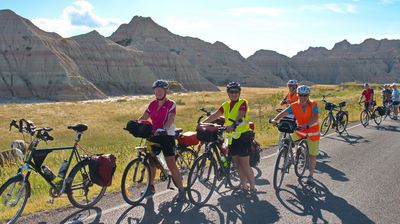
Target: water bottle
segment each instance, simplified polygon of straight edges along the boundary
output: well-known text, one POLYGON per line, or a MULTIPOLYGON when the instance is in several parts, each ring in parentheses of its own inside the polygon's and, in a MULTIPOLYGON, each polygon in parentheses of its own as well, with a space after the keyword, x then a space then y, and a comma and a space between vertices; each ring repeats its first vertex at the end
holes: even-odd
POLYGON ((157 155, 157 158, 158 160, 161 164, 165 171, 166 170, 168 173, 169 171, 169 170, 164 157, 161 153, 157 155))
POLYGON ((50 169, 45 165, 43 165, 42 168, 42 170, 46 179, 50 181, 53 181, 56 177, 50 169))
POLYGON ((58 174, 57 176, 61 178, 64 178, 66 174, 68 167, 68 160, 64 160, 59 169, 58 174))
POLYGON ((228 166, 228 162, 226 158, 222 152, 221 154, 221 161, 224 168, 227 168, 228 166))

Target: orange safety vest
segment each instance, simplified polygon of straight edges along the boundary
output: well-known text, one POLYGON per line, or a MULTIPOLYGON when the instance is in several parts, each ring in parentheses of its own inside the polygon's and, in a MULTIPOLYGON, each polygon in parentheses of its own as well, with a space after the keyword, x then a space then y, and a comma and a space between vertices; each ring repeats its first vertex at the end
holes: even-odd
POLYGON ((290 101, 291 103, 292 104, 298 101, 298 97, 297 90, 293 95, 292 97, 289 91, 287 95, 286 98, 286 99, 290 101))
MULTIPOLYGON (((302 110, 302 106, 297 102, 291 104, 293 114, 298 124, 298 125, 302 125, 309 124, 310 121, 313 113, 312 110, 317 104, 317 102, 313 101, 306 103, 306 110, 304 111, 302 110)), ((320 139, 319 122, 318 124, 318 121, 314 123, 308 126, 310 126, 310 127, 306 129, 295 131, 296 134, 301 138, 305 138, 308 136, 312 141, 316 141, 320 139)))

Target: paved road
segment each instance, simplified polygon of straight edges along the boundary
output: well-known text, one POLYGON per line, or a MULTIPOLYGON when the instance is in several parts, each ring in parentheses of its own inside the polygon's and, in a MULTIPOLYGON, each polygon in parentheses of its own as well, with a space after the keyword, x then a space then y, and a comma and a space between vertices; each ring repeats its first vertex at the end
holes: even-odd
POLYGON ((399 172, 400 150, 400 121, 384 121, 379 127, 373 126, 364 128, 357 123, 350 127, 346 136, 340 137, 334 132, 321 140, 320 151, 315 177, 316 181, 316 186, 312 188, 305 186, 302 181, 298 181, 293 172, 286 177, 282 191, 275 192, 271 184, 273 168, 276 156, 273 149, 268 151, 263 157, 260 167, 256 171, 257 177, 256 181, 258 192, 257 197, 250 199, 239 197, 231 190, 221 187, 215 192, 207 205, 199 208, 193 206, 188 203, 179 203, 175 201, 176 191, 165 190, 165 186, 156 185, 157 194, 136 207, 132 207, 125 203, 119 193, 110 193, 93 209, 83 211, 70 207, 34 214, 20 219, 18 223, 169 223, 320 223, 400 223, 400 208, 399 204, 400 190, 400 176, 399 172))

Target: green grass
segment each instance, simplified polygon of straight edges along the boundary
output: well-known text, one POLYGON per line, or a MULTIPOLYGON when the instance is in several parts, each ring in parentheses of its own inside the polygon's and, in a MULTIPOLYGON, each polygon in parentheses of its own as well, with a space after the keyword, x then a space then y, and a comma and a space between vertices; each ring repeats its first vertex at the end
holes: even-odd
MULTIPOLYGON (((37 127, 49 126, 55 129, 50 134, 56 138, 54 142, 45 143, 41 142, 39 147, 47 147, 73 145, 74 132, 66 128, 67 125, 80 122, 88 124, 89 128, 82 137, 81 144, 86 151, 81 154, 108 153, 113 153, 117 158, 117 167, 112 186, 108 188, 108 192, 119 190, 122 173, 127 163, 137 155, 132 149, 140 142, 122 129, 128 120, 138 118, 144 111, 153 96, 124 97, 116 100, 108 101, 75 102, 30 104, 9 104, 0 106, 0 131, 1 137, 0 144, 5 150, 12 140, 22 138, 16 130, 8 131, 8 126, 11 119, 25 118, 34 121, 37 127)), ((255 122, 256 132, 256 138, 264 148, 277 142, 277 130, 268 123, 268 119, 276 114, 275 109, 279 107, 279 102, 287 91, 287 88, 244 88, 241 97, 249 100, 250 112, 250 119, 255 122)), ((180 127, 187 131, 195 129, 197 119, 201 114, 199 108, 204 107, 209 110, 216 110, 228 98, 222 87, 220 92, 201 92, 173 94, 169 97, 177 102, 177 114, 175 123, 176 127, 180 127)), ((349 113, 350 122, 358 120, 360 108, 356 102, 361 91, 362 86, 353 84, 337 86, 329 85, 312 87, 311 99, 321 100, 322 95, 331 94, 326 100, 338 103, 343 100, 347 101, 346 109, 349 113)), ((39 175, 33 174, 30 179, 32 188, 32 195, 23 214, 40 211, 50 207, 45 203, 49 198, 48 193, 49 187, 39 175)), ((70 151, 51 153, 44 163, 56 173, 62 161, 68 157, 70 151)), ((0 174, 0 183, 6 182, 4 181, 16 172, 16 165, 1 167, 0 174)), ((56 199, 54 207, 70 204, 64 195, 60 199, 56 199)), ((324 104, 320 103, 321 119, 325 117, 326 112, 323 108, 324 104)), ((7 212, 0 211, 0 221, 5 219, 7 212)))

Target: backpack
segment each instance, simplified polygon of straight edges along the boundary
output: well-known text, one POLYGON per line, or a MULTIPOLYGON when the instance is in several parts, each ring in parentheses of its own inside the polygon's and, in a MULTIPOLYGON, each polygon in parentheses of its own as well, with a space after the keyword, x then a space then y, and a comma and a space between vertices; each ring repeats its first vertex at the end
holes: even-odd
POLYGON ((90 157, 89 158, 89 171, 92 182, 100 186, 110 186, 112 183, 112 178, 114 173, 116 169, 116 159, 114 155, 112 154, 97 154, 90 157))
POLYGON ((254 139, 253 139, 251 143, 251 147, 249 151, 249 163, 251 167, 255 167, 259 164, 260 160, 260 156, 261 148, 259 143, 254 139))

